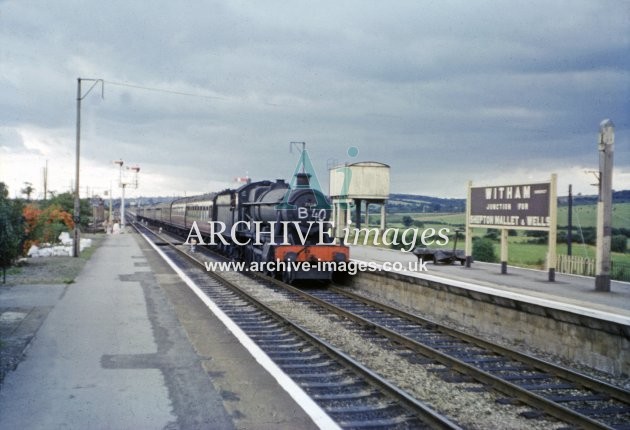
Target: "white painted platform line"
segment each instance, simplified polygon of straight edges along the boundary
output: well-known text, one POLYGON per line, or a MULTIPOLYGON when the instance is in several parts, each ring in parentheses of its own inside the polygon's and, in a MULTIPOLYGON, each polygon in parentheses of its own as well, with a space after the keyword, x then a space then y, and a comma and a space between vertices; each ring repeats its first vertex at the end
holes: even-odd
POLYGON ((239 326, 217 306, 185 273, 180 270, 166 254, 149 240, 147 236, 140 232, 143 237, 153 248, 204 303, 213 313, 218 318, 250 353, 262 367, 274 377, 279 384, 296 402, 314 422, 318 426, 322 429, 341 430, 337 423, 318 405, 285 373, 276 365, 258 345, 242 331, 239 326))
MULTIPOLYGON (((630 325, 630 318, 619 314, 592 309, 572 304, 559 302, 534 296, 502 290, 440 276, 404 270, 402 271, 390 270, 390 272, 396 273, 407 276, 420 278, 429 281, 437 282, 473 291, 519 301, 540 306, 585 316, 624 325, 630 325)), ((385 271, 382 264, 376 263, 377 267, 382 271, 385 271)), ((363 260, 358 260, 353 261, 369 263, 363 260)))

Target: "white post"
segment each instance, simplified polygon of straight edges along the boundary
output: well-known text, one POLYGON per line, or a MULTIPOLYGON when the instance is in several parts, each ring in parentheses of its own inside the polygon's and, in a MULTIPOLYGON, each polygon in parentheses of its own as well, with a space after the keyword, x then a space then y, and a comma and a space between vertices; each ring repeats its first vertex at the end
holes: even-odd
POLYGON ((501 228, 500 233, 500 244, 501 274, 507 274, 508 256, 508 229, 504 228, 501 228))
POLYGON ((614 143, 614 125, 611 120, 607 119, 600 123, 600 128, 598 148, 599 152, 599 194, 597 206, 597 235, 595 291, 610 292, 611 258, 612 212, 612 178, 614 143))
POLYGON ((383 203, 381 207, 381 221, 380 226, 381 230, 385 230, 386 224, 386 203, 384 200, 383 203))
POLYGON ((471 195, 472 181, 469 181, 467 188, 466 213, 466 217, 465 224, 466 222, 465 235, 465 247, 466 263, 465 267, 470 268, 472 261, 472 228, 470 227, 471 205, 471 195))
POLYGON ((553 173, 551 177, 550 188, 550 193, 549 210, 550 220, 548 236, 548 254, 547 258, 548 272, 548 279, 551 283, 555 281, 555 275, 557 259, 557 253, 556 249, 557 241, 557 174, 553 173))

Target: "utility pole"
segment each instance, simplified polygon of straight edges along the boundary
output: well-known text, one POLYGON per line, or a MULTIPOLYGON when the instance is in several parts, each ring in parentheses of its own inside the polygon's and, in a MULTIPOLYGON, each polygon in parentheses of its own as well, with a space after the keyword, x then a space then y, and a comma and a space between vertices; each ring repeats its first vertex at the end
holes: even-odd
POLYGON ((567 243, 567 255, 572 256, 572 227, 573 229, 572 222, 572 215, 573 201, 572 190, 572 186, 570 183, 568 190, 568 220, 567 243))
POLYGON ((74 214, 73 218, 74 222, 73 245, 73 257, 79 257, 80 249, 80 197, 79 193, 80 187, 80 130, 81 108, 81 102, 100 81, 102 89, 102 96, 103 98, 104 88, 104 81, 101 79, 87 79, 77 78, 77 100, 76 129, 76 149, 75 172, 74 197, 74 214), (90 81, 94 83, 83 96, 81 94, 81 81, 90 81))
POLYGON ((599 153, 599 191, 597 207, 597 235, 595 291, 610 292, 612 217, 612 178, 614 143, 614 124, 609 118, 600 122, 600 127, 598 147, 599 153))

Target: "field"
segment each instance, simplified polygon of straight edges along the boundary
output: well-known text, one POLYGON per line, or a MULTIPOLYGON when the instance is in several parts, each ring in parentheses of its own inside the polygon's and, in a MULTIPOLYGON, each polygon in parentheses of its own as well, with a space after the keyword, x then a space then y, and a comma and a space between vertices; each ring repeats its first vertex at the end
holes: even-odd
MULTIPOLYGON (((414 219, 429 224, 445 224, 464 227, 465 217, 464 213, 448 213, 444 214, 436 213, 397 213, 389 215, 388 220, 388 225, 394 227, 398 226, 402 227, 402 218, 406 215, 410 216, 414 219)), ((596 205, 582 205, 573 207, 573 223, 574 227, 595 227, 596 223, 596 205)), ((613 228, 630 228, 630 203, 619 203, 613 205, 613 228)), ((566 227, 568 223, 568 207, 564 206, 558 208, 558 224, 559 228, 566 227)), ((375 221, 371 216, 371 222, 375 221)))
MULTIPOLYGON (((526 267, 543 268, 546 259, 547 245, 543 244, 532 243, 536 238, 526 236, 524 231, 519 231, 516 236, 508 236, 508 264, 526 267)), ((465 221, 464 213, 396 213, 388 216, 387 227, 406 228, 403 224, 403 217, 407 216, 412 218, 418 228, 422 230, 429 228, 439 229, 447 227, 452 232, 456 229, 464 229, 465 221)), ((596 222, 596 205, 582 205, 573 207, 573 223, 574 229, 572 255, 594 258, 595 254, 595 247, 582 242, 580 233, 582 229, 595 228, 596 222)), ((630 229, 630 203, 619 203, 613 205, 613 228, 623 228, 630 229)), ((558 208, 558 231, 566 231, 568 215, 568 209, 565 205, 558 208)), ((612 253, 613 265, 624 266, 630 267, 630 253, 612 253)), ((557 254, 567 254, 567 245, 559 243, 557 247, 557 254)), ((481 237, 487 234, 487 229, 474 229, 474 236, 481 237)), ((495 255, 500 256, 499 241, 495 241, 495 255)), ((463 235, 461 235, 457 247, 463 249, 463 235)), ((375 225, 377 221, 377 216, 370 217, 370 224, 375 225)), ((452 242, 445 246, 451 248, 452 242)))

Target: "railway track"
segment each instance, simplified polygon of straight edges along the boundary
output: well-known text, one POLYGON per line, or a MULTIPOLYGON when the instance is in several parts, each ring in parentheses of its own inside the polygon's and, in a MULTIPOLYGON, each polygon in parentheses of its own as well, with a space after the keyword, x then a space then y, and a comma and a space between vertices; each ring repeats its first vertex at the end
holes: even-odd
MULTIPOLYGON (((495 389, 509 397, 505 401, 519 401, 560 420, 584 428, 608 428, 623 429, 630 428, 630 392, 570 370, 488 342, 385 305, 331 286, 332 288, 308 291, 308 299, 337 312, 374 332, 393 340, 403 346, 445 366, 441 372, 452 378, 452 371, 471 378, 495 389)), ((305 297, 302 291, 292 289, 292 293, 305 297)))
POLYGON ((501 402, 510 403, 520 402, 533 408, 526 416, 534 418, 543 414, 547 414, 564 422, 586 429, 630 429, 630 392, 626 390, 522 353, 489 342, 392 307, 349 292, 333 286, 325 288, 303 290, 272 280, 274 285, 292 295, 291 300, 306 300, 358 324, 364 337, 371 337, 378 342, 388 339, 401 346, 400 355, 418 363, 417 355, 408 353, 413 351, 434 362, 442 364, 444 368, 435 370, 451 381, 467 382, 472 379, 496 390, 506 396, 501 402))
POLYGON ((288 320, 249 294, 240 286, 220 274, 206 271, 203 262, 184 252, 153 232, 141 226, 135 226, 168 256, 201 290, 211 300, 245 332, 270 358, 342 428, 352 429, 373 428, 402 429, 420 429, 427 428, 456 429, 460 427, 387 381, 322 339, 288 320))
MULTIPOLYGON (((424 362, 445 379, 456 382, 476 381, 507 396, 501 401, 510 404, 523 403, 532 409, 524 415, 535 418, 545 414, 579 428, 608 429, 630 429, 630 392, 569 370, 506 348, 501 347, 402 311, 334 287, 303 290, 295 288, 267 277, 261 277, 259 281, 285 294, 292 301, 306 301, 337 315, 354 325, 352 329, 375 342, 395 342, 398 355, 414 363, 424 362), (439 363, 441 367, 435 368, 435 363, 439 363)), ((246 275, 257 277, 253 272, 246 275)))

